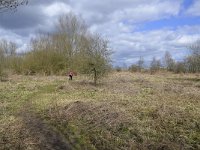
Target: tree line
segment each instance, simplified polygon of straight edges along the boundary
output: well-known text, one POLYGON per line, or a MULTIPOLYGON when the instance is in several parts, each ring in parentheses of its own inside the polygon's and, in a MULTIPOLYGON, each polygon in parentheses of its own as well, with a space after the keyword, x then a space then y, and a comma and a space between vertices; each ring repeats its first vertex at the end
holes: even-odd
MULTIPOLYGON (((80 18, 71 13, 69 13, 60 17, 55 25, 55 31, 51 33, 39 33, 36 37, 31 40, 30 45, 30 49, 25 52, 20 54, 16 52, 17 46, 15 43, 4 40, 0 40, 0 77, 4 77, 8 72, 11 73, 29 75, 39 74, 46 75, 65 75, 67 72, 72 70, 82 74, 93 75, 95 83, 97 79, 101 77, 111 70, 111 63, 110 56, 112 52, 109 46, 108 40, 104 39, 101 35, 90 32, 87 26, 84 21, 80 18)), ((200 72, 200 40, 188 47, 191 51, 190 55, 189 55, 182 61, 176 61, 173 59, 171 54, 167 51, 164 56, 162 61, 154 56, 150 64, 149 69, 152 74, 160 70, 165 70, 177 73, 185 72, 194 73, 200 72)), ((130 66, 129 70, 133 72, 136 71, 142 72, 141 71, 145 70, 144 64, 145 62, 143 57, 140 57, 137 63, 130 66)), ((119 71, 122 69, 118 66, 115 70, 119 71)))
MULTIPOLYGON (((190 54, 183 59, 183 61, 176 61, 176 60, 172 58, 172 56, 169 51, 166 51, 164 56, 163 59, 164 60, 156 59, 156 57, 153 57, 147 70, 148 70, 152 73, 154 73, 160 70, 165 70, 176 73, 199 73, 200 71, 200 39, 193 44, 188 47, 189 50, 190 48, 190 54)), ((129 67, 129 71, 134 72, 141 72, 141 70, 145 70, 144 67, 144 61, 143 57, 140 57, 136 64, 134 64, 129 67)), ((117 70, 119 70, 119 67, 117 67, 117 70)))
POLYGON ((30 50, 26 52, 21 54, 17 54, 16 51, 17 47, 14 43, 3 40, 0 43, 0 74, 9 70, 13 72, 13 73, 29 75, 37 74, 52 75, 62 75, 71 70, 76 71, 83 74, 94 74, 95 70, 96 79, 104 75, 110 68, 110 58, 111 50, 108 45, 108 41, 98 34, 92 33, 88 30, 87 26, 84 21, 80 18, 71 13, 61 16, 55 25, 56 30, 52 33, 39 33, 35 38, 31 40, 30 45, 30 50))

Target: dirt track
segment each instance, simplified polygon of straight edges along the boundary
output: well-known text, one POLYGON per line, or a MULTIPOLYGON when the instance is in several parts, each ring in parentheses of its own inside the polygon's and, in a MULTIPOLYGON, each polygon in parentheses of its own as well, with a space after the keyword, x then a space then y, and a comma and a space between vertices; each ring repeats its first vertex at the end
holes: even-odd
POLYGON ((41 119, 39 115, 36 114, 31 106, 31 102, 29 101, 27 101, 27 102, 21 111, 20 110, 19 116, 21 117, 25 127, 24 132, 26 129, 26 133, 28 130, 29 136, 31 136, 34 140, 34 148, 40 149, 43 150, 70 150, 72 149, 70 145, 61 133, 60 133, 51 127, 41 119))
POLYGON ((29 112, 24 114, 23 113, 23 118, 24 122, 27 127, 27 128, 34 138, 37 139, 37 147, 38 147, 43 150, 47 149, 50 150, 69 150, 71 149, 66 141, 62 135, 50 127, 39 118, 34 115, 35 114, 30 114, 29 112))

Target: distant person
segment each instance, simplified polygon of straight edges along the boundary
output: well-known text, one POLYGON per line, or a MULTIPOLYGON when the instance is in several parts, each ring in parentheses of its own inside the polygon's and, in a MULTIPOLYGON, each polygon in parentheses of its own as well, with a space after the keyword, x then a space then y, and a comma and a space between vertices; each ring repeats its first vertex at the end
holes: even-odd
POLYGON ((74 75, 72 71, 71 70, 68 74, 69 78, 69 80, 72 80, 73 76, 74 75))

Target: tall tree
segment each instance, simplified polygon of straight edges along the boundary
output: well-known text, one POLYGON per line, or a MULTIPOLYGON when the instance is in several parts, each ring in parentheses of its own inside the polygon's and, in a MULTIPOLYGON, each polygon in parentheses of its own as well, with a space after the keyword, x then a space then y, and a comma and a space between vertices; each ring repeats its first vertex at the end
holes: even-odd
POLYGON ((151 63, 150 69, 151 73, 153 73, 159 70, 161 66, 161 63, 159 59, 157 61, 156 57, 153 57, 151 63))
POLYGON ((200 40, 197 41, 191 45, 190 44, 189 48, 191 51, 191 55, 187 57, 187 61, 188 69, 189 72, 200 72, 200 40))
POLYGON ((138 68, 140 72, 144 66, 144 61, 143 57, 140 57, 137 63, 138 64, 138 68))
POLYGON ((191 50, 191 54, 196 56, 200 56, 200 40, 197 40, 196 42, 189 46, 190 50, 191 50))
POLYGON ((166 50, 164 57, 164 64, 168 71, 173 71, 175 62, 172 57, 170 53, 167 51, 166 50))
POLYGON ((0 77, 3 71, 4 59, 5 53, 3 48, 1 44, 1 41, 0 44, 0 77))

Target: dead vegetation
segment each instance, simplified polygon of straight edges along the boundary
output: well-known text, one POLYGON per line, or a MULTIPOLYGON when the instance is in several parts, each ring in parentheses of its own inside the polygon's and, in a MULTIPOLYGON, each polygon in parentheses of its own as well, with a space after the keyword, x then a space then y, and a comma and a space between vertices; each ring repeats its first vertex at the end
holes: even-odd
POLYGON ((17 76, 12 77, 8 82, 4 82, 0 85, 1 97, 1 116, 0 120, 1 134, 1 143, 3 149, 15 149, 19 144, 21 149, 25 149, 29 148, 36 149, 43 146, 43 150, 49 148, 44 146, 50 145, 51 149, 54 142, 54 137, 59 137, 59 142, 69 143, 70 149, 166 149, 200 149, 200 107, 199 76, 188 74, 168 74, 170 73, 152 75, 137 73, 120 72, 111 74, 96 87, 95 87, 83 77, 78 77, 74 80, 70 82, 64 77, 43 77, 33 76, 31 77, 17 76), (32 113, 29 117, 24 118, 33 118, 33 121, 28 121, 18 114, 27 103, 32 107, 27 111, 22 114, 32 113), (37 139, 43 139, 45 144, 38 142, 37 139), (49 130, 53 130, 48 134, 49 130), (27 135, 26 133, 32 133, 27 135))

